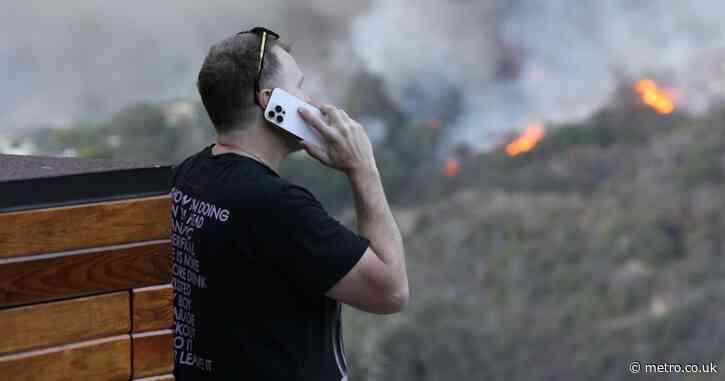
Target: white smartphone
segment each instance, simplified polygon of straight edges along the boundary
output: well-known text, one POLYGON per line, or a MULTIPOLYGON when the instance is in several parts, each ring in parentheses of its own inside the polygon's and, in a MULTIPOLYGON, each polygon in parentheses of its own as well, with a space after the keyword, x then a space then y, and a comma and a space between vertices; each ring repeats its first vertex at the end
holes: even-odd
POLYGON ((270 99, 264 112, 265 119, 271 123, 291 133, 301 139, 323 148, 325 147, 324 140, 315 129, 307 124, 297 111, 300 106, 306 108, 322 120, 326 120, 319 109, 279 88, 274 88, 270 99))

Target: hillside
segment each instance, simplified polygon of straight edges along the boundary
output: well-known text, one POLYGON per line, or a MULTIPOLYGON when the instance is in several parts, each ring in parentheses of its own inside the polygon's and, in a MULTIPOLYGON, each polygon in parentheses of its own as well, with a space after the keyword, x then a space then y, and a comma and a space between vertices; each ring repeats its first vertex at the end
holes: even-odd
MULTIPOLYGON (((406 242, 412 301, 404 313, 384 318, 346 309, 346 344, 354 380, 453 380, 457 378, 497 380, 628 380, 627 364, 632 361, 681 363, 714 361, 725 365, 725 271, 723 235, 725 227, 725 108, 697 117, 679 112, 661 116, 637 101, 629 85, 621 85, 611 105, 584 121, 567 125, 546 124, 546 135, 531 151, 512 157, 505 152, 505 145, 479 154, 461 146, 451 152, 440 149, 451 120, 411 121, 382 96, 356 96, 347 108, 360 115, 382 115, 389 130, 374 146, 385 188, 406 242), (450 155, 444 170, 439 152, 450 155)), ((201 105, 188 102, 129 105, 110 118, 96 123, 78 122, 63 129, 40 130, 18 140, 16 145, 32 145, 45 154, 76 154, 80 156, 177 162, 213 140, 212 129, 201 105)), ((347 179, 299 153, 283 164, 282 175, 309 188, 328 209, 350 225, 354 225, 347 179)), ((675 375, 659 374, 657 379, 680 379, 675 375)), ((719 379, 713 375, 698 375, 698 380, 719 379)), ((375 84, 368 77, 360 83, 375 84)))
MULTIPOLYGON (((725 112, 714 112, 705 118, 676 114, 663 116, 628 101, 616 104, 579 124, 548 129, 546 138, 531 152, 515 157, 506 156, 501 149, 462 158, 459 175, 449 179, 420 179, 409 193, 421 203, 395 208, 396 218, 404 232, 413 301, 400 316, 381 318, 346 308, 346 345, 355 380, 453 380, 457 379, 516 380, 631 380, 627 365, 632 361, 682 363, 725 363, 725 270, 723 236, 725 229, 725 112)), ((659 374, 656 379, 681 379, 679 374, 659 374)), ((716 380, 723 376, 700 374, 697 380, 716 380)))

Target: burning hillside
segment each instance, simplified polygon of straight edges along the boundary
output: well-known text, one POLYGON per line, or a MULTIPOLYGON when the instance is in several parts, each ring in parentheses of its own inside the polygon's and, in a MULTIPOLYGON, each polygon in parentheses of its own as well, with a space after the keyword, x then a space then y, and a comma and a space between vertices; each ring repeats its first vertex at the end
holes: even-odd
MULTIPOLYGON (((626 365, 634 359, 653 362, 665 359, 705 362, 721 358, 725 350, 725 334, 721 317, 725 314, 722 259, 725 252, 725 134, 721 133, 725 108, 704 118, 676 112, 661 114, 642 104, 633 82, 626 82, 611 105, 583 122, 563 126, 549 123, 529 125, 522 134, 490 151, 470 157, 457 153, 445 163, 446 173, 459 173, 454 181, 430 181, 430 174, 405 182, 407 206, 394 205, 404 235, 411 285, 419 285, 403 321, 384 321, 357 312, 347 315, 355 324, 349 329, 353 367, 367 371, 361 380, 447 380, 475 375, 479 379, 515 381, 601 379, 623 381, 631 379, 626 365), (420 192, 432 190, 436 184, 442 184, 428 200, 414 199, 420 192), (522 358, 537 367, 519 367, 522 358), (575 352, 578 361, 562 361, 575 352), (424 342, 426 351, 410 350, 424 342), (382 330, 388 335, 373 335, 382 330)), ((701 374, 703 380, 721 380, 720 374, 701 374)))
POLYGON ((532 150, 544 137, 545 133, 543 124, 539 123, 530 123, 522 134, 506 146, 506 151, 509 156, 515 156, 532 150))
POLYGON ((642 102, 649 106, 657 112, 661 114, 671 114, 675 109, 675 98, 672 90, 664 89, 660 88, 657 83, 650 79, 643 79, 636 82, 633 89, 638 93, 641 98, 642 102))

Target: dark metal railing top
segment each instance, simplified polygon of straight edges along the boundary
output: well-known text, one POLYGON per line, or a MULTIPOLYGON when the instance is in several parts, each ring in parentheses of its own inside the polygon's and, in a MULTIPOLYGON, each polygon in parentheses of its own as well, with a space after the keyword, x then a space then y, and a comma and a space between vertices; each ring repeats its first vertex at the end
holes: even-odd
POLYGON ((167 194, 170 186, 171 163, 117 161, 113 160, 36 156, 10 155, 0 155, 0 212, 66 205, 167 194))

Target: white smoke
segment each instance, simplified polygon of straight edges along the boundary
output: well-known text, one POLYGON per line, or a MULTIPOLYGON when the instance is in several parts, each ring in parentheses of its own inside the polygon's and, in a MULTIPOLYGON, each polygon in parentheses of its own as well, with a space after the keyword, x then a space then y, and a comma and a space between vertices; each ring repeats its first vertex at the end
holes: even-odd
POLYGON ((330 0, 295 2, 279 0, 264 1, 214 0, 109 1, 83 0, 57 2, 50 0, 12 0, 4 2, 0 22, 0 130, 11 130, 39 124, 63 125, 76 118, 105 117, 133 102, 154 101, 178 98, 199 99, 195 84, 199 68, 210 45, 239 31, 258 25, 266 26, 280 33, 283 39, 292 43, 295 56, 308 77, 305 82, 313 95, 335 98, 341 90, 336 84, 344 83, 352 68, 343 62, 349 25, 354 14, 366 6, 365 2, 340 3, 330 0))
POLYGON ((688 93, 686 100, 704 105, 716 94, 725 95, 725 4, 714 0, 483 0, 479 1, 383 0, 340 2, 331 0, 246 2, 237 0, 176 0, 111 2, 92 0, 57 2, 46 0, 11 0, 0 17, 0 130, 48 123, 62 125, 75 118, 104 117, 132 102, 181 98, 198 100, 195 82, 198 69, 210 45, 242 29, 261 24, 272 28, 293 44, 293 52, 307 77, 308 91, 317 99, 341 102, 349 86, 347 81, 361 69, 381 75, 387 94, 414 118, 443 118, 452 109, 459 111, 445 128, 449 144, 465 143, 483 149, 501 133, 522 128, 526 122, 571 120, 585 117, 609 101, 619 76, 664 75, 668 84, 688 93))
POLYGON ((357 52, 368 69, 383 76, 390 96, 402 104, 419 103, 413 110, 436 110, 436 104, 426 104, 442 89, 453 87, 462 91, 462 112, 452 123, 454 132, 448 134, 450 145, 464 142, 474 147, 486 148, 495 132, 522 128, 526 123, 535 120, 556 122, 586 117, 609 100, 620 75, 635 77, 647 74, 666 74, 671 84, 686 90, 703 64, 697 58, 725 47, 725 4, 716 0, 696 1, 568 0, 500 0, 494 1, 374 0, 368 12, 355 20, 352 37, 357 52), (415 93, 406 90, 411 84, 423 81, 424 87, 417 84, 415 93))

